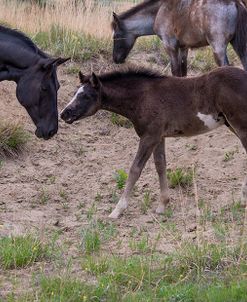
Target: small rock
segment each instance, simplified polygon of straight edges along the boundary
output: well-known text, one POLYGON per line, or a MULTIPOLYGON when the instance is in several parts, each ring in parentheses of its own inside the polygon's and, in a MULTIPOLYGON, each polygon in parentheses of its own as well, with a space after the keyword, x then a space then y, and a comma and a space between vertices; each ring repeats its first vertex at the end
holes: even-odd
POLYGON ((193 232, 197 230, 197 225, 196 225, 189 227, 190 228, 186 231, 190 232, 193 232))
POLYGON ((61 226, 60 225, 60 221, 58 219, 53 225, 57 227, 61 226))

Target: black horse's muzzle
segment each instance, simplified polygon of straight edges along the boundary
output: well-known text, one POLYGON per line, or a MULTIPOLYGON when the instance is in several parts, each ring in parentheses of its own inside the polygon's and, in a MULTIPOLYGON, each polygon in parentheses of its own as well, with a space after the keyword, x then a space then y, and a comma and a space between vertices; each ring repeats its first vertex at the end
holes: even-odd
POLYGON ((54 136, 57 132, 58 131, 58 127, 53 127, 55 128, 50 129, 47 131, 42 130, 41 128, 37 128, 35 132, 35 135, 39 138, 43 138, 44 140, 48 140, 54 136))

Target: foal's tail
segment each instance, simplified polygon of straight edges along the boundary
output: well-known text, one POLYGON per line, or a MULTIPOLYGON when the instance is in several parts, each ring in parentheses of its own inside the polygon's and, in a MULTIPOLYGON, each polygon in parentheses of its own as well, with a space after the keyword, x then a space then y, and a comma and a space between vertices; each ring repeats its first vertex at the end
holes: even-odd
POLYGON ((236 3, 238 11, 238 16, 235 34, 231 42, 231 43, 233 47, 240 59, 242 63, 245 70, 247 70, 247 8, 244 2, 240 0, 241 1, 237 0, 236 3))

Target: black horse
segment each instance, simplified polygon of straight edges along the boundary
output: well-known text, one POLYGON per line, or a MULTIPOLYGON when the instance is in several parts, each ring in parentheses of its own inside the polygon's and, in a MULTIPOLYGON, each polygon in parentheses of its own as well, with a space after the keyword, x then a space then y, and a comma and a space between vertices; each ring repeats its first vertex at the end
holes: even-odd
POLYGON ((56 59, 50 57, 39 49, 27 36, 20 32, 0 25, 0 82, 6 80, 11 81, 15 81, 17 85, 16 92, 17 99, 19 100, 20 104, 24 106, 37 128, 35 135, 40 138, 48 139, 57 133, 58 127, 57 93, 59 86, 56 70, 58 66, 69 59, 56 58, 56 59))

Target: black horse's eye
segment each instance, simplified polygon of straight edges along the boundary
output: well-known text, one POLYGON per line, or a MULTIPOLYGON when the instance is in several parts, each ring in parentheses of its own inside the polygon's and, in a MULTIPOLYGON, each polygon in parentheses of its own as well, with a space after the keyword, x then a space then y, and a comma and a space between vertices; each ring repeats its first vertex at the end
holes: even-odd
POLYGON ((43 91, 47 91, 48 90, 46 86, 41 86, 41 90, 43 91))

